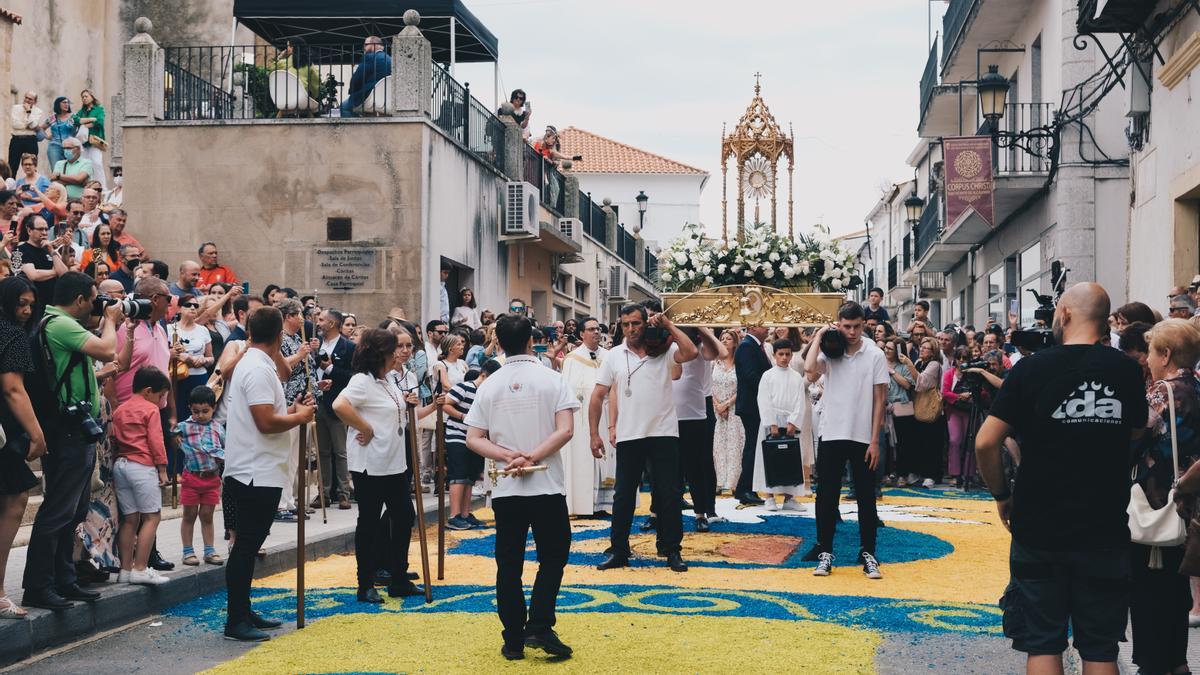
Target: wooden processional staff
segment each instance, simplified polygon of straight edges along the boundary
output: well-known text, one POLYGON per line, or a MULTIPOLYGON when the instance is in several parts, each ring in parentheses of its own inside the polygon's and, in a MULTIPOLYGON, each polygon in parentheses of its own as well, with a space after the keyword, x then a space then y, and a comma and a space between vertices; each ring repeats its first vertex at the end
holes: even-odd
MULTIPOLYGON (((417 481, 414 491, 416 502, 416 512, 422 568, 422 577, 424 584, 425 603, 432 603, 432 588, 423 502, 422 490, 419 483, 421 474, 419 453, 417 441, 417 423, 415 411, 415 407, 410 405, 408 411, 407 437, 411 456, 411 473, 417 481)), ((400 536, 400 533, 393 533, 393 536, 400 536)), ((410 536, 407 532, 402 536, 410 536)))

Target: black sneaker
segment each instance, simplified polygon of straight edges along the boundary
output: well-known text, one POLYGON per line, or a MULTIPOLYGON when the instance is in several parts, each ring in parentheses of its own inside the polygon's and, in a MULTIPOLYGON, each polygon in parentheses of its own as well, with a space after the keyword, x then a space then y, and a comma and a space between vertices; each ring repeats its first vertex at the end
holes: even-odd
POLYGON ((225 639, 244 642, 260 642, 267 641, 271 638, 268 634, 254 627, 248 621, 243 621, 231 626, 226 626, 224 633, 225 639))
POLYGON ((834 560, 833 554, 826 552, 821 552, 818 557, 818 564, 812 572, 813 576, 822 576, 820 577, 830 576, 834 560))
POLYGON ((485 527, 485 524, 474 516, 473 514, 468 514, 462 518, 469 523, 473 528, 481 528, 485 527))
POLYGON ((881 579, 882 577, 879 564, 876 558, 870 553, 864 551, 860 553, 860 560, 862 564, 864 575, 870 579, 881 579))
POLYGON ((525 638, 525 646, 530 648, 539 649, 553 656, 562 657, 569 657, 573 651, 570 647, 561 642, 556 633, 552 629, 536 635, 530 635, 525 638))
POLYGON ((501 654, 506 660, 520 660, 524 659, 524 652, 523 647, 510 647, 507 645, 502 645, 501 654))
POLYGON ((696 531, 702 533, 710 531, 710 527, 708 518, 702 515, 696 517, 696 531))
POLYGON ((446 528, 457 531, 468 530, 472 528, 471 524, 461 516, 455 515, 447 520, 446 524, 446 528))

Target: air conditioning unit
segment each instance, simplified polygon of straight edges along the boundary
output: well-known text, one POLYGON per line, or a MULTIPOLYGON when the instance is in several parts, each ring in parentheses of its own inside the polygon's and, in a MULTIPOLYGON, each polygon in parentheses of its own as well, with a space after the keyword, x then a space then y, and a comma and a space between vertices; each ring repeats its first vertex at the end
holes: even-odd
POLYGON ((582 221, 576 218, 562 218, 558 220, 558 226, 562 235, 572 241, 581 244, 583 240, 582 225, 582 221))
POLYGON ((505 202, 500 237, 504 239, 537 237, 539 227, 537 219, 540 194, 537 188, 531 183, 513 181, 506 183, 505 202))
POLYGON ((610 300, 623 300, 627 298, 627 269, 622 265, 611 265, 609 271, 609 286, 608 291, 610 300))

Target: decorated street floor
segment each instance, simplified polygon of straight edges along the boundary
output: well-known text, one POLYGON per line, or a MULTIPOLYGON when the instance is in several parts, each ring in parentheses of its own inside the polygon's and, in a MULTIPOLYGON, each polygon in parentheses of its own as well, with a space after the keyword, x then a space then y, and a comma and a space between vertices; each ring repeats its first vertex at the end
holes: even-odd
MULTIPOLYGON (((435 583, 433 604, 419 596, 372 606, 355 600, 353 555, 327 557, 306 566, 307 628, 287 631, 216 668, 212 672, 505 672, 542 667, 572 672, 597 671, 687 673, 769 668, 781 672, 910 672, 913 668, 978 672, 1012 672, 1024 663, 1002 637, 997 601, 1007 580, 1007 534, 998 522, 992 499, 951 490, 890 489, 879 504, 886 527, 879 529, 877 552, 883 566, 883 580, 868 580, 853 562, 859 547, 856 508, 843 497, 833 576, 811 577, 811 563, 800 560, 816 538, 812 499, 805 500, 800 511, 769 511, 761 507, 739 509, 733 499, 721 499, 717 511, 729 521, 713 525, 711 533, 697 534, 690 514, 684 516, 684 556, 691 570, 673 574, 654 553, 654 533, 640 533, 645 511, 635 518, 632 567, 602 572, 595 569, 609 543, 607 519, 574 519, 572 550, 558 602, 558 634, 576 650, 570 661, 555 662, 530 649, 524 662, 509 662, 500 657, 500 626, 494 607, 494 528, 448 533, 445 581, 435 583)), ((257 611, 285 620, 295 619, 295 573, 291 572, 256 581, 254 603, 257 611)), ((179 605, 168 613, 218 637, 223 626, 224 592, 179 605)), ((537 565, 531 537, 524 578, 531 585, 537 565)), ((419 548, 414 541, 410 565, 419 572, 419 548)), ((435 568, 436 537, 430 528, 431 568, 435 568)), ((490 525, 490 511, 476 513, 490 525)))

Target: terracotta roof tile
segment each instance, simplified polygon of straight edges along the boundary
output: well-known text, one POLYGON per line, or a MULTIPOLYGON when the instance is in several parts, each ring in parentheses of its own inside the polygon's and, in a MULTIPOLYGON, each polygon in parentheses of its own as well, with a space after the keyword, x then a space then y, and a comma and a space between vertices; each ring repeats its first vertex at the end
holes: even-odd
POLYGON ((573 172, 578 173, 690 174, 707 175, 706 171, 639 149, 575 127, 568 127, 559 131, 563 153, 570 156, 582 155, 584 159, 574 163, 573 172))
POLYGON ((0 17, 8 20, 15 24, 20 25, 22 22, 22 17, 19 15, 5 8, 0 8, 0 17))

